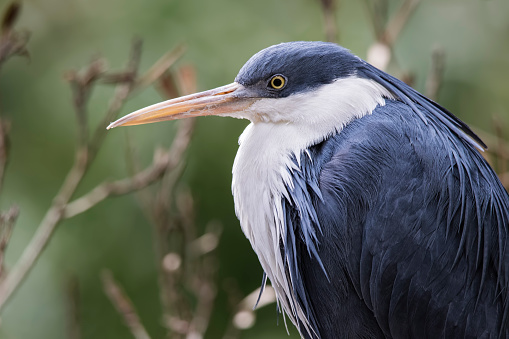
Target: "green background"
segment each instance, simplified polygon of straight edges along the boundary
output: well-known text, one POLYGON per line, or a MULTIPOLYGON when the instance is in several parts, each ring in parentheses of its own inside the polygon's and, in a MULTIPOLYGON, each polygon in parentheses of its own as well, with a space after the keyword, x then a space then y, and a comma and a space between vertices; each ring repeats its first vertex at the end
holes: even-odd
MULTIPOLYGON (((29 240, 50 204, 73 161, 76 128, 69 86, 62 78, 66 70, 80 68, 98 54, 107 58, 112 69, 121 69, 126 61, 132 38, 139 37, 144 40, 141 70, 145 70, 163 54, 181 42, 187 43, 187 51, 179 64, 193 64, 197 69, 199 91, 232 82, 238 70, 251 55, 263 48, 279 42, 297 40, 325 40, 320 2, 311 0, 260 0, 256 1, 154 0, 125 1, 115 0, 33 0, 23 2, 23 11, 16 27, 32 32, 29 43, 30 59, 14 58, 6 63, 0 72, 0 109, 11 122, 11 157, 0 202, 2 210, 14 203, 19 205, 21 211, 7 254, 7 265, 13 264, 29 240)), ((165 335, 160 322, 160 310, 150 226, 132 195, 106 200, 88 212, 63 223, 24 284, 11 300, 1 316, 0 338, 67 338, 67 313, 66 286, 70 277, 76 277, 79 283, 81 338, 125 338, 131 335, 102 291, 100 273, 103 268, 110 268, 132 299, 147 330, 155 339, 165 335)), ((438 44, 446 50, 446 68, 439 102, 477 130, 493 131, 492 116, 497 115, 506 126, 509 118, 509 0, 429 0, 423 1, 396 42, 394 54, 402 68, 415 74, 415 87, 422 91, 430 65, 432 48, 438 44)), ((243 293, 247 294, 259 286, 262 270, 236 219, 230 190, 231 168, 237 147, 237 139, 248 122, 231 119, 208 117, 200 119, 188 154, 183 183, 190 186, 197 207, 196 224, 201 229, 209 220, 220 220, 224 229, 219 248, 218 296, 207 338, 220 338, 227 325, 229 310, 222 281, 235 279, 243 293)), ((176 122, 112 130, 85 180, 78 190, 78 197, 106 179, 120 179, 127 175, 125 159, 126 133, 133 137, 144 164, 150 163, 155 145, 169 145, 176 129, 176 122)), ((364 0, 341 0, 336 10, 340 43, 363 58, 375 38, 364 0)), ((278 327, 275 304, 258 310, 257 322, 253 328, 242 332, 241 338, 287 338, 281 319, 278 327)), ((100 120, 112 93, 111 87, 97 87, 90 104, 90 119, 93 124, 100 120)), ((149 88, 127 103, 121 115, 161 100, 157 90, 149 88)), ((0 10, 4 11, 8 2, 0 0, 0 10)), ((390 1, 392 11, 402 2, 390 1)), ((299 336, 291 329, 293 339, 299 336)))

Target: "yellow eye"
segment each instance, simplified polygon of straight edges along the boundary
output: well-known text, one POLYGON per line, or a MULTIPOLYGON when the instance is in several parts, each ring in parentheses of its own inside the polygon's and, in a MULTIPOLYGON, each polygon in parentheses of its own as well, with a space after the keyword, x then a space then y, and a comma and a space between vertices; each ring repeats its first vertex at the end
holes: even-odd
POLYGON ((274 89, 281 89, 285 86, 286 82, 286 78, 281 75, 274 75, 270 80, 270 87, 272 87, 274 89))

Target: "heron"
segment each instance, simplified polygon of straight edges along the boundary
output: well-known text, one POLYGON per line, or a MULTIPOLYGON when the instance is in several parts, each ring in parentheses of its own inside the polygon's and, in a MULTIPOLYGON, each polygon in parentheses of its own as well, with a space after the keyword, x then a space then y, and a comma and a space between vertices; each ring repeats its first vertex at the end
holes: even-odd
POLYGON ((288 317, 304 338, 509 338, 509 195, 481 153, 487 147, 471 129, 446 109, 396 78, 376 68, 337 44, 301 41, 278 44, 262 50, 250 58, 240 70, 233 83, 214 89, 158 103, 129 114, 110 124, 109 128, 208 115, 247 119, 251 122, 241 134, 232 172, 232 190, 236 213, 243 231, 253 248, 264 271, 262 288, 269 279, 276 292, 278 309, 288 317))

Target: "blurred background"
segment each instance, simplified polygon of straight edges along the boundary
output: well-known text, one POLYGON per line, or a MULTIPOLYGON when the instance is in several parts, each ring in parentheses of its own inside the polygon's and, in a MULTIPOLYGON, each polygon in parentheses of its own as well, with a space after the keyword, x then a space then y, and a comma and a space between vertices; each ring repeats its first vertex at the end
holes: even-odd
MULTIPOLYGON (((15 56, 0 64, 0 111, 2 122, 9 121, 9 155, 0 200, 0 209, 7 212, 14 204, 20 208, 6 252, 5 264, 7 273, 14 267, 54 200, 74 161, 76 149, 94 140, 94 130, 104 130, 103 120, 113 99, 131 83, 124 70, 136 64, 136 51, 142 51, 137 74, 146 75, 144 83, 137 82, 120 109, 112 111, 120 116, 173 95, 215 87, 232 82, 243 63, 258 50, 280 42, 298 40, 333 40, 431 95, 469 125, 486 141, 491 150, 485 154, 507 184, 509 105, 509 2, 505 0, 363 0, 260 0, 256 1, 206 0, 23 0, 16 22, 4 24, 3 41, 15 31, 17 42, 25 43, 30 57, 15 56), (144 41, 133 52, 133 38, 144 41)), ((70 200, 77 199, 104 182, 130 178, 140 169, 154 167, 165 155, 176 156, 177 164, 173 164, 144 191, 105 199, 83 213, 61 217, 43 253, 1 311, 0 338, 128 338, 133 336, 159 338, 288 338, 282 316, 277 316, 275 302, 251 312, 253 301, 241 301, 260 286, 262 270, 236 219, 230 190, 232 165, 237 148, 237 138, 249 122, 207 116, 193 123, 172 122, 111 130, 105 134, 70 200), (179 130, 186 145, 185 137, 192 137, 186 153, 160 151, 153 161, 156 147, 169 148, 179 130)), ((12 2, 0 0, 0 11, 5 14, 12 2)), ((299 336, 288 324, 292 339, 299 336)))

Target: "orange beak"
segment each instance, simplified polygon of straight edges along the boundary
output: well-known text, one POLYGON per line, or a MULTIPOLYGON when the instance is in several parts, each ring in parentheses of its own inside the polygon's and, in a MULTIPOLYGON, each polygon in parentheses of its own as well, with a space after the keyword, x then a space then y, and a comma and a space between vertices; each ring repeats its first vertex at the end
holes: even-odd
POLYGON ((107 128, 108 129, 120 126, 138 125, 168 120, 173 120, 198 116, 217 115, 227 115, 231 116, 238 112, 246 110, 257 99, 246 95, 245 86, 243 86, 235 82, 234 83, 206 91, 185 96, 173 99, 152 105, 129 114, 111 123, 107 128))

